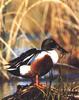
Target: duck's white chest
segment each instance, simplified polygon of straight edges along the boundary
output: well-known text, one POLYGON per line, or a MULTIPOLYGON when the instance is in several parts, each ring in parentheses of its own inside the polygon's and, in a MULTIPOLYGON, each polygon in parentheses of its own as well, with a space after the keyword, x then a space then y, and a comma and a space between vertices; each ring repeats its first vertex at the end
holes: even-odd
POLYGON ((58 62, 59 57, 57 51, 56 50, 53 50, 49 51, 44 51, 39 54, 38 55, 35 59, 35 60, 43 57, 48 54, 51 58, 53 63, 54 63, 54 64, 58 62))

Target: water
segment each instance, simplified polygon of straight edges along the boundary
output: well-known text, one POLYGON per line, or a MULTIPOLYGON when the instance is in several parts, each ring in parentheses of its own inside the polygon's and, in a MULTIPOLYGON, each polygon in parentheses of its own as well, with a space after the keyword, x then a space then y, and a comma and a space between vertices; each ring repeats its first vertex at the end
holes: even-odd
POLYGON ((30 82, 21 81, 23 82, 19 81, 21 82, 5 82, 1 84, 0 85, 0 100, 4 97, 5 97, 14 93, 15 91, 16 93, 17 87, 18 84, 23 85, 30 84, 30 82))

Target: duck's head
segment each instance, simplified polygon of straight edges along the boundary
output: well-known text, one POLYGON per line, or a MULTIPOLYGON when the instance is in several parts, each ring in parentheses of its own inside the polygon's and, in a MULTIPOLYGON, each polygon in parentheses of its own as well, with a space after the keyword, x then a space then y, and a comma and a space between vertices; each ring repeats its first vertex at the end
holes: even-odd
POLYGON ((51 38, 49 38, 45 39, 42 43, 41 48, 43 50, 52 50, 56 48, 57 46, 56 42, 51 38))
POLYGON ((53 39, 52 38, 48 38, 46 39, 42 42, 41 49, 41 50, 48 51, 52 50, 57 49, 62 53, 65 54, 70 52, 67 51, 61 46, 53 39))

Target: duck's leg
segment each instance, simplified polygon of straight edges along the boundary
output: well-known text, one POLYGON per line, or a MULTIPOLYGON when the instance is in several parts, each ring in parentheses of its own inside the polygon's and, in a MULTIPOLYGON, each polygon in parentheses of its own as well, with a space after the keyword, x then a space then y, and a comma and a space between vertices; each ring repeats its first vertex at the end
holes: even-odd
POLYGON ((39 76, 37 75, 31 79, 32 81, 33 82, 29 85, 34 85, 34 84, 38 86, 39 84, 39 76))
POLYGON ((39 77, 40 76, 36 75, 36 80, 35 81, 36 85, 39 85, 39 77))
POLYGON ((46 85, 41 83, 40 83, 39 79, 39 75, 36 75, 35 84, 39 89, 45 89, 46 87, 46 85))

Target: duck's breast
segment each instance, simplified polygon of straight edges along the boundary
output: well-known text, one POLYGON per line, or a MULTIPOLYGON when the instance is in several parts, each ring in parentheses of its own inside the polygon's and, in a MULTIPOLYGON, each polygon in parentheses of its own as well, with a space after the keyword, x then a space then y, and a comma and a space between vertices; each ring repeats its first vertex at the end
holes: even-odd
MULTIPOLYGON (((49 72, 50 70, 53 67, 53 63, 51 57, 48 54, 42 55, 43 57, 39 58, 37 57, 34 62, 31 64, 32 71, 34 74, 38 74, 39 76, 42 76, 45 75, 47 72, 49 72)), ((40 56, 41 56, 41 55, 40 56)))

